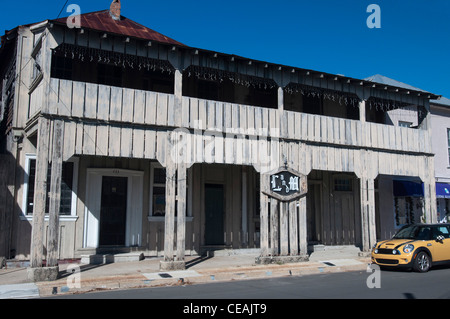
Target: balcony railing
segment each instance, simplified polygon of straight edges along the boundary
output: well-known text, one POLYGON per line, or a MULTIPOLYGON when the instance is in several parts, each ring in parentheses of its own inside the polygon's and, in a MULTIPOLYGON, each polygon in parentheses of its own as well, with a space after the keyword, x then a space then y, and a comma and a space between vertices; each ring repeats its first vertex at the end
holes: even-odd
POLYGON ((198 129, 224 133, 265 136, 273 138, 283 138, 315 144, 322 144, 353 148, 364 148, 417 153, 432 153, 428 130, 407 128, 303 113, 207 100, 183 96, 178 104, 173 94, 168 94, 56 79, 50 79, 49 112, 54 115, 115 123, 125 123, 166 127, 181 127, 189 129, 198 129))

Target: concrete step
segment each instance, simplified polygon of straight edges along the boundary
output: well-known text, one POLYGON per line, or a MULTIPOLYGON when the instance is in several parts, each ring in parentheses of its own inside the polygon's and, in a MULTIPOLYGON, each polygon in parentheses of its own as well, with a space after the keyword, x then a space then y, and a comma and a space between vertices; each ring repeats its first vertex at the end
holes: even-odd
POLYGON ((355 258, 359 258, 361 250, 357 247, 352 245, 338 245, 334 246, 320 245, 314 245, 311 249, 312 251, 309 260, 312 261, 318 261, 330 259, 338 259, 355 258))
POLYGON ((81 264, 88 264, 95 265, 102 264, 116 263, 125 262, 131 262, 140 261, 144 259, 144 254, 137 252, 133 252, 131 253, 108 254, 95 254, 81 255, 81 264))

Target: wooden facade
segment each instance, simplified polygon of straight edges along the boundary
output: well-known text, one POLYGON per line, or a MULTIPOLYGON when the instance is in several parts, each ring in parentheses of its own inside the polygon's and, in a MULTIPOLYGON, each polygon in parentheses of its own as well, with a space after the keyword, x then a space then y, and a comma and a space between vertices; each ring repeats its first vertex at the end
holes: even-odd
MULTIPOLYGON (((351 201, 354 212, 350 221, 343 219, 327 221, 336 209, 324 211, 316 220, 321 224, 320 238, 337 228, 341 233, 352 232, 351 239, 333 240, 358 246, 367 253, 376 241, 375 182, 379 175, 420 178, 424 185, 424 215, 427 222, 435 221, 436 211, 430 127, 428 116, 414 129, 366 121, 366 103, 371 97, 419 107, 429 112, 429 94, 376 85, 355 79, 262 62, 219 53, 105 33, 100 30, 77 29, 49 21, 42 24, 19 29, 17 61, 24 62, 39 56, 41 76, 31 80, 32 66, 18 62, 18 71, 24 80, 17 85, 17 101, 14 126, 24 132, 23 145, 17 158, 17 166, 25 169, 26 154, 36 154, 36 171, 33 215, 24 217, 14 226, 17 233, 28 229, 24 224, 32 221, 32 230, 30 240, 16 239, 16 246, 31 244, 30 254, 24 249, 23 257, 31 259, 33 267, 41 267, 44 259, 51 265, 57 265, 57 258, 76 258, 99 249, 98 234, 101 212, 99 190, 102 176, 120 176, 128 178, 126 246, 130 249, 163 256, 168 267, 183 267, 186 254, 199 254, 205 245, 205 185, 214 184, 223 185, 225 203, 223 248, 258 248, 262 257, 279 256, 307 256, 311 227, 307 204, 330 202, 325 180, 335 174, 350 176, 353 184, 351 201), (162 92, 51 77, 55 50, 63 44, 162 61, 173 66, 173 93, 162 92), (251 81, 274 82, 275 86, 277 107, 265 107, 183 95, 183 80, 193 75, 188 70, 191 66, 211 70, 212 74, 231 78, 230 74, 239 75, 251 81), (358 120, 284 110, 286 88, 292 83, 357 97, 358 120), (260 191, 266 172, 285 166, 311 178, 312 192, 320 186, 321 195, 314 199, 307 196, 283 205, 260 191), (62 162, 78 160, 76 204, 75 213, 69 218, 58 218, 62 162), (153 165, 165 167, 165 217, 151 215, 153 165), (51 193, 48 209, 46 201, 47 182, 51 193), (46 173, 51 162, 51 179, 46 173)), ((26 195, 23 189, 16 191, 17 211, 25 212, 21 198, 26 195)), ((24 174, 18 174, 20 187, 24 174)))

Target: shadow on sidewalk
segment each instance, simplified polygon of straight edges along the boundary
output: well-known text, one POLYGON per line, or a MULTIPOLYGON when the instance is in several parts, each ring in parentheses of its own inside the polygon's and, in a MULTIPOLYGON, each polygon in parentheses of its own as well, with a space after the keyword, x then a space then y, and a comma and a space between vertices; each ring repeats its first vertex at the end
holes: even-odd
MULTIPOLYGON (((61 270, 59 271, 58 275, 58 279, 63 279, 70 276, 75 273, 77 272, 77 268, 67 268, 69 269, 61 270)), ((86 264, 84 265, 78 266, 79 270, 80 274, 81 273, 94 269, 107 265, 105 264, 86 264)))
POLYGON ((186 265, 186 269, 188 269, 203 262, 212 258, 212 256, 200 256, 196 258, 186 262, 185 267, 186 265))

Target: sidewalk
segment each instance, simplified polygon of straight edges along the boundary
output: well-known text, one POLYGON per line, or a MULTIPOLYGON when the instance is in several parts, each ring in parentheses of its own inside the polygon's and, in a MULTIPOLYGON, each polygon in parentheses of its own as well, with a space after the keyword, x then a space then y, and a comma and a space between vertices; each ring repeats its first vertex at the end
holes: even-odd
POLYGON ((186 271, 160 272, 159 267, 160 258, 148 258, 138 262, 125 262, 97 265, 90 265, 76 264, 76 272, 71 273, 72 265, 60 265, 60 279, 50 282, 27 283, 27 268, 0 269, 0 299, 13 298, 23 298, 42 297, 65 294, 76 294, 106 290, 138 288, 209 283, 220 281, 257 279, 286 276, 296 276, 349 271, 366 271, 370 258, 339 258, 323 260, 316 260, 300 263, 260 265, 255 264, 255 255, 238 255, 234 256, 195 257, 186 257, 186 271))

